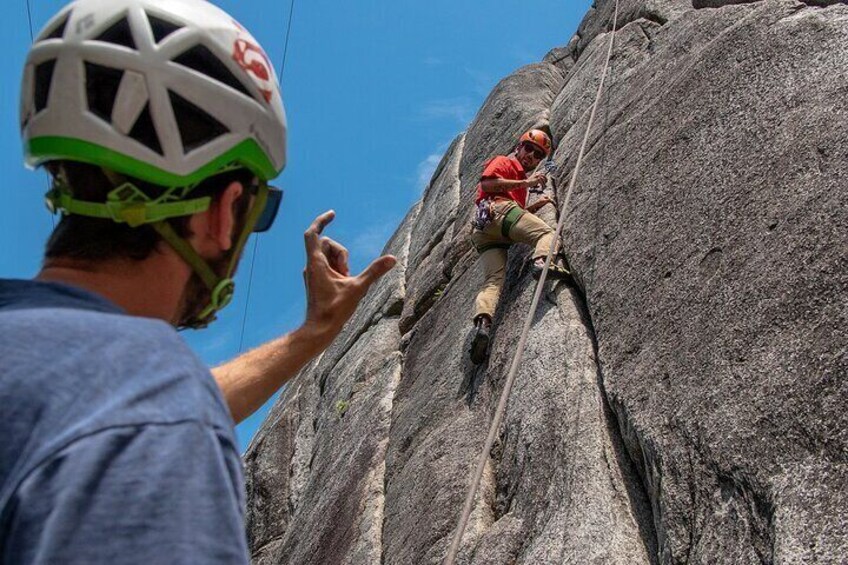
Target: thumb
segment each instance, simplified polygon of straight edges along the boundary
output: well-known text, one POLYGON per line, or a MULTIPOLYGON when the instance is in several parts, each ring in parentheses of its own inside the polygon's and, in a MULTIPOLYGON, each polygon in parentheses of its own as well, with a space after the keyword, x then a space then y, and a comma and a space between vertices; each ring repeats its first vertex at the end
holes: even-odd
POLYGON ((393 256, 387 255, 379 258, 372 262, 363 272, 358 275, 357 279, 367 287, 371 285, 384 275, 396 265, 397 259, 393 256))

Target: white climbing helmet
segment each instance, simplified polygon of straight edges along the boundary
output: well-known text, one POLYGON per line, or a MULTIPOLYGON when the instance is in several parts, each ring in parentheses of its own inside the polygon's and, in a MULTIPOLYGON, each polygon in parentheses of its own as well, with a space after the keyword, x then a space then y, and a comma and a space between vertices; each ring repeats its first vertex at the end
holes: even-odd
POLYGON ((26 61, 21 98, 21 124, 26 162, 32 167, 58 158, 87 162, 158 185, 169 187, 192 185, 230 166, 244 166, 265 182, 279 175, 286 163, 286 120, 277 78, 270 60, 254 38, 228 14, 203 0, 78 0, 65 7, 50 21, 34 41, 26 61))

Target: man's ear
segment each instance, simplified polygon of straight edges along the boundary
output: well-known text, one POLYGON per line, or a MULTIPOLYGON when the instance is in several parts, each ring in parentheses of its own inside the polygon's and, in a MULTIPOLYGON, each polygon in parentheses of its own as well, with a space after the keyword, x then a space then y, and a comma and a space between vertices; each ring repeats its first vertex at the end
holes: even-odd
POLYGON ((207 213, 209 213, 208 234, 223 251, 227 251, 234 245, 234 239, 239 235, 232 232, 238 222, 235 216, 236 203, 245 190, 240 182, 234 181, 213 200, 207 213))

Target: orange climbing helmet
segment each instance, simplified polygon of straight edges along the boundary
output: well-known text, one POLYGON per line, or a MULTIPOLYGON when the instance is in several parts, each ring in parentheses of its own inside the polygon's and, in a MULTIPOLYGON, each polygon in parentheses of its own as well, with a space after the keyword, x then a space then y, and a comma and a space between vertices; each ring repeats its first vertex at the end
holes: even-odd
POLYGON ((550 137, 543 131, 538 129, 531 129, 522 135, 518 143, 530 143, 541 149, 545 154, 546 156, 550 155, 552 144, 550 137))

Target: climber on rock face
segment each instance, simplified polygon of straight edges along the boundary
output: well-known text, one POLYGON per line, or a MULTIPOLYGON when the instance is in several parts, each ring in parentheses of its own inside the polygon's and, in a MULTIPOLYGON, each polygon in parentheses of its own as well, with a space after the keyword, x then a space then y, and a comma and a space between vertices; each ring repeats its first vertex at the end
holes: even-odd
MULTIPOLYGON (((536 278, 541 274, 547 254, 554 243, 555 231, 534 213, 553 201, 545 195, 530 206, 526 205, 528 189, 544 186, 547 180, 545 173, 537 172, 527 178, 527 171, 532 171, 551 151, 551 139, 544 131, 533 129, 522 135, 514 153, 497 156, 486 162, 477 190, 476 204, 477 208, 471 240, 481 259, 485 277, 483 286, 476 297, 474 319, 475 333, 471 348, 471 360, 476 364, 484 362, 488 348, 490 328, 504 280, 508 248, 515 242, 525 243, 534 247, 531 269, 536 278)), ((551 263, 548 276, 566 280, 570 275, 567 270, 551 263)))
POLYGON ((318 216, 306 232, 306 318, 301 327, 210 372, 179 337, 175 328, 204 328, 233 297, 233 275, 249 235, 271 227, 283 193, 267 184, 286 166, 286 120, 277 79, 257 41, 225 12, 202 0, 77 0, 58 13, 32 44, 23 75, 20 121, 27 164, 44 167, 51 176, 48 207, 63 214, 48 241, 41 271, 34 280, 0 280, 0 392, 3 438, 0 448, 0 563, 159 563, 248 564, 242 468, 234 428, 334 340, 372 284, 395 265, 395 257, 382 256, 356 277, 349 273, 346 249, 320 233, 334 219, 333 211, 318 216))

